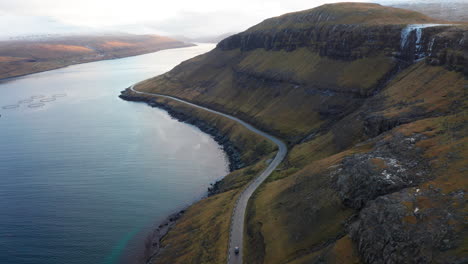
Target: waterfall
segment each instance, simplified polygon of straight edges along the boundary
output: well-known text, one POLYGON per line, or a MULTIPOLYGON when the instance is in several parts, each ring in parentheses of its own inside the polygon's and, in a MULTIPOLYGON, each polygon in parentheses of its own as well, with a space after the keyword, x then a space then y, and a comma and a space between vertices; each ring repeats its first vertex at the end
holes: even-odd
MULTIPOLYGON (((411 25, 407 25, 407 27, 403 28, 401 32, 401 36, 400 47, 402 51, 406 48, 407 48, 410 43, 408 43, 409 38, 412 33, 414 32, 416 36, 416 39, 414 43, 413 42, 415 49, 416 54, 415 54, 417 59, 423 58, 426 54, 423 52, 421 52, 422 48, 422 44, 423 29, 426 28, 440 26, 451 26, 451 24, 409 24, 411 25)), ((429 49, 432 49, 432 46, 434 42, 434 38, 431 42, 429 49)))
POLYGON ((430 56, 432 52, 432 51, 436 38, 434 37, 433 37, 430 42, 429 44, 428 53, 430 56))
POLYGON ((416 52, 419 52, 421 48, 421 44, 422 32, 422 28, 418 27, 415 31, 416 31, 416 37, 417 35, 416 42, 416 52))
POLYGON ((413 30, 412 25, 408 25, 407 27, 403 28, 402 32, 401 33, 401 49, 403 50, 406 45, 408 38, 410 34, 413 30))

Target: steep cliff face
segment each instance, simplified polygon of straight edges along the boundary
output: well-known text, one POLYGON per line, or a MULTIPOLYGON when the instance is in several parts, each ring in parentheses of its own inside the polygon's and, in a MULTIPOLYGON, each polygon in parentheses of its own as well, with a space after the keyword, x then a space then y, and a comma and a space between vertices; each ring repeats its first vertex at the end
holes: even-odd
MULTIPOLYGON (((433 19, 418 13, 405 10, 385 7, 369 4, 368 5, 348 3, 344 5, 326 5, 310 10, 287 14, 276 18, 269 19, 241 33, 232 36, 219 43, 218 47, 224 50, 234 49, 238 48, 245 51, 260 48, 268 50, 286 50, 290 51, 302 47, 306 47, 322 55, 337 59, 349 60, 371 56, 381 50, 386 50, 388 56, 393 52, 403 53, 410 51, 417 52, 421 55, 439 53, 442 47, 434 46, 437 37, 441 39, 440 33, 448 29, 441 26, 451 26, 448 22, 433 19), (423 32, 430 28, 430 32, 423 32)), ((441 38, 444 48, 459 49, 460 45, 441 38)), ((459 42, 463 37, 463 30, 459 30, 457 36, 452 34, 449 38, 459 42)))
POLYGON ((355 110, 362 104, 363 98, 371 96, 377 91, 397 72, 417 60, 424 59, 433 65, 442 65, 460 71, 464 69, 463 45, 466 37, 466 26, 434 25, 441 22, 413 12, 370 4, 344 4, 338 5, 327 5, 314 9, 270 19, 248 30, 225 39, 212 52, 183 63, 167 74, 152 79, 140 85, 143 89, 172 94, 236 114, 295 143, 355 110), (429 22, 433 24, 421 26, 412 24, 429 22), (292 104, 299 109, 291 109, 292 104), (413 23, 409 25, 400 23, 413 23))
POLYGON ((182 63, 168 73, 140 83, 137 89, 176 96, 235 115, 277 135, 289 143, 290 152, 281 167, 273 174, 250 202, 247 222, 245 256, 246 263, 347 263, 351 262, 376 263, 442 263, 448 259, 455 263, 465 261, 467 256, 463 218, 466 214, 466 206, 461 202, 466 190, 466 164, 462 157, 467 155, 466 118, 467 104, 465 59, 468 27, 432 19, 415 12, 369 4, 344 3, 324 6, 267 20, 245 31, 223 40, 213 51, 182 63))
POLYGON ((262 48, 266 50, 283 50, 290 51, 304 47, 319 54, 333 59, 344 60, 353 60, 378 54, 383 50, 386 56, 392 56, 410 63, 428 56, 435 57, 447 49, 461 51, 466 35, 466 28, 460 28, 450 23, 429 18, 418 13, 400 9, 388 8, 377 5, 349 4, 340 6, 334 5, 325 5, 315 9, 284 15, 280 17, 267 20, 253 27, 246 31, 232 36, 219 43, 218 48, 225 50, 239 49, 242 51, 246 51, 262 48))

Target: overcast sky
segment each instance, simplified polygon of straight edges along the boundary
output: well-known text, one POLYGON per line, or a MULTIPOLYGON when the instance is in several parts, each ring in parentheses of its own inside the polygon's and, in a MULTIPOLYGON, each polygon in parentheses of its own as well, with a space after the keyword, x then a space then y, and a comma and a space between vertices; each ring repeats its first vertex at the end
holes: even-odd
MULTIPOLYGON (((183 35, 191 37, 222 34, 223 33, 241 31, 267 18, 289 12, 311 8, 325 3, 340 2, 335 0, 236 0, 232 1, 212 0, 166 0, 162 1, 158 0, 0 0, 0 34, 6 34, 63 33, 67 31, 75 31, 85 28, 102 28, 127 31, 138 33, 156 33, 168 35, 183 35)), ((367 0, 354 0, 359 3, 367 0)))
MULTIPOLYGON (((228 1, 218 0, 166 0, 162 1, 158 0, 0 0, 0 34, 7 32, 20 34, 44 31, 61 33, 68 30, 78 30, 78 28, 102 28, 123 30, 138 33, 156 33, 170 35, 183 35, 191 37, 241 31, 269 17, 280 15, 284 13, 311 8, 325 3, 340 2, 336 0, 233 0, 228 1)), ((368 2, 372 0, 354 0, 354 2, 368 2)))

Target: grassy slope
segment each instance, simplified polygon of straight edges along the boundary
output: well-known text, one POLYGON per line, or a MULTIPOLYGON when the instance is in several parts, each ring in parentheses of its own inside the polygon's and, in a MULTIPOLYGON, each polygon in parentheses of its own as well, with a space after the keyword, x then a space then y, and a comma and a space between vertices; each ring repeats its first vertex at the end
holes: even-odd
POLYGON ((166 37, 146 35, 112 35, 108 36, 76 36, 64 37, 42 41, 0 41, 0 79, 54 69, 74 64, 93 61, 137 55, 157 51, 163 49, 188 46, 188 44, 166 37))
POLYGON ((138 88, 147 91, 171 94, 228 112, 233 113, 255 123, 260 126, 285 137, 293 139, 304 137, 312 130, 319 127, 324 121, 320 118, 320 111, 327 111, 327 106, 342 105, 348 105, 360 99, 351 99, 347 96, 338 96, 332 97, 319 92, 336 91, 360 91, 364 92, 376 86, 378 82, 395 65, 392 60, 383 56, 379 56, 348 62, 337 61, 322 57, 304 48, 289 52, 282 51, 268 52, 260 49, 249 52, 241 52, 237 50, 227 52, 215 51, 199 57, 195 60, 184 63, 177 68, 169 76, 165 75, 150 79, 141 84, 138 88), (277 73, 283 74, 288 81, 281 85, 273 85, 267 81, 259 84, 257 78, 275 78, 277 73), (236 83, 236 70, 246 74, 244 83, 236 83), (219 67, 225 64, 233 65, 231 67, 219 67), (206 79, 210 82, 202 86, 206 79), (288 82, 298 83, 297 85, 288 82))
POLYGON ((154 263, 222 263, 226 262, 227 243, 229 236, 229 229, 231 212, 233 208, 232 200, 236 199, 238 192, 234 191, 229 191, 218 195, 210 197, 199 202, 190 207, 176 226, 162 242, 162 244, 165 248, 154 263))
MULTIPOLYGON (((343 157, 356 153, 371 151, 373 148, 371 143, 358 145, 343 152, 324 154, 325 158, 317 157, 316 152, 323 152, 319 145, 312 141, 293 147, 290 156, 306 159, 308 164, 297 172, 281 177, 268 183, 259 191, 251 205, 249 227, 261 226, 256 235, 250 235, 247 241, 250 245, 258 244, 260 233, 263 238, 264 251, 247 248, 247 263, 311 263, 320 259, 329 259, 334 251, 344 254, 352 254, 353 248, 351 244, 340 245, 341 242, 326 244, 345 232, 344 223, 353 212, 343 206, 331 186, 328 170, 339 163, 343 157), (256 258, 264 261, 255 262, 256 258)), ((400 74, 381 94, 385 99, 384 114, 390 116, 401 115, 415 107, 422 107, 428 112, 438 111, 442 117, 426 118, 400 126, 388 132, 385 136, 392 137, 399 132, 407 136, 424 133, 428 138, 418 143, 419 147, 423 148, 426 158, 433 161, 431 165, 434 171, 434 180, 423 184, 421 188, 427 188, 431 185, 439 187, 445 193, 468 188, 467 178, 463 176, 465 163, 462 158, 467 155, 466 120, 466 96, 461 88, 466 81, 462 74, 447 71, 440 67, 434 67, 418 64, 400 74), (452 109, 455 100, 462 100, 463 104, 460 108, 452 109)), ((353 263, 334 260, 330 259, 328 263, 353 263)), ((299 167, 304 166, 300 162, 299 167)), ((323 140, 329 142, 328 138, 323 140)))
MULTIPOLYGON (((267 30, 280 30, 286 28, 303 28, 318 24, 363 24, 372 25, 397 24, 434 23, 435 19, 414 11, 389 7, 385 7, 375 4, 350 3, 338 4, 328 4, 312 9, 290 13, 277 17, 268 19, 261 23, 251 28, 246 32, 251 32, 267 30)), ((437 22, 443 22, 441 19, 437 22)))
MULTIPOLYGON (((463 74, 419 62, 400 73, 375 96, 368 96, 395 66, 395 61, 382 52, 375 52, 369 57, 347 61, 328 58, 306 48, 298 48, 292 51, 255 49, 248 51, 218 49, 183 63, 170 72, 143 82, 137 89, 173 95, 235 115, 279 135, 290 142, 291 149, 286 160, 259 190, 249 204, 245 249, 246 263, 312 263, 322 261, 329 263, 360 263, 355 242, 348 234, 346 224, 357 211, 342 204, 329 174, 346 156, 374 151, 382 141, 396 139, 402 134, 408 137, 421 134, 426 136, 416 146, 423 149, 425 158, 431 161, 432 179, 419 187, 437 186, 445 193, 466 188, 465 163, 460 157, 466 156, 466 95, 462 87, 466 82, 463 74), (392 129, 373 135, 366 132, 365 118, 373 114, 386 119, 407 120, 392 129)), ((231 173, 223 182, 223 190, 230 190, 212 201, 202 201, 191 208, 193 217, 185 217, 174 231, 170 232, 165 241, 167 247, 158 263, 186 261, 193 263, 222 263, 225 259, 225 250, 227 246, 227 234, 222 232, 217 237, 212 234, 227 224, 230 204, 226 203, 240 189, 232 189, 241 186, 265 164, 261 161, 249 168, 231 173), (184 251, 183 241, 188 244, 189 251, 184 251), (201 204, 205 213, 198 212, 201 204)), ((393 17, 386 16, 383 23, 412 23, 435 22, 426 17, 407 11, 397 11, 393 17)), ((383 15, 372 5, 351 5, 364 15, 371 15, 370 24, 383 15)), ((279 27, 276 20, 267 20, 249 31, 279 27)), ((359 17, 338 16, 340 23, 362 23, 359 17)), ((297 13, 279 18, 296 27, 297 13)), ((467 245, 458 246, 445 254, 462 254, 467 245)), ((387 165, 377 158, 375 162, 381 170, 387 165)), ((441 206, 436 202, 425 201, 424 206, 441 206)), ((408 213, 417 206, 424 208, 422 204, 408 205, 408 213)), ((429 219, 410 219, 418 224, 429 219)), ((333 12, 339 14, 344 11, 339 6, 333 12)), ((452 225, 460 230, 460 222, 452 225)), ((306 23, 297 27, 311 26, 306 23)))
POLYGON ((225 263, 228 240, 228 233, 233 206, 233 202, 238 195, 242 187, 246 185, 253 177, 266 168, 267 160, 272 158, 275 152, 275 145, 231 120, 199 109, 195 109, 184 104, 165 99, 155 98, 157 102, 163 103, 179 111, 209 122, 224 134, 228 135, 229 139, 242 153, 242 159, 248 166, 228 174, 218 186, 220 193, 203 200, 191 206, 178 222, 175 228, 163 239, 162 244, 164 248, 159 256, 153 263, 225 263), (267 152, 259 156, 257 149, 267 143, 267 152))

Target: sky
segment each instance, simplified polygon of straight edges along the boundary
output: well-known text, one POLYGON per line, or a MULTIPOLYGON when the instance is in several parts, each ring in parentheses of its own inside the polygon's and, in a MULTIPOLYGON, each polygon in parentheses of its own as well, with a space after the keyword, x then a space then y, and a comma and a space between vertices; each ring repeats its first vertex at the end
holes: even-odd
MULTIPOLYGON (((188 37, 194 37, 216 35, 231 32, 239 32, 270 17, 279 15, 289 12, 312 8, 326 3, 339 2, 339 0, 237 0, 233 1, 215 0, 200 0, 196 1, 186 0, 58 0, 0 0, 0 34, 7 35, 20 35, 50 33, 72 33, 80 31, 107 30, 115 30, 133 33, 149 33, 167 35, 182 35, 188 37)), ((354 0, 354 2, 365 2, 369 0, 354 0)))
MULTIPOLYGON (((268 18, 290 12, 312 8, 326 3, 341 2, 339 0, 200 0, 102 0, 0 0, 0 35, 19 35, 51 33, 71 33, 107 30, 141 34, 158 34, 172 36, 199 37, 206 36, 214 36, 226 33, 239 32, 268 18)), ((451 1, 468 1, 468 0, 340 0, 350 2, 397 1, 403 2, 414 1, 434 1, 438 2, 451 1)))

